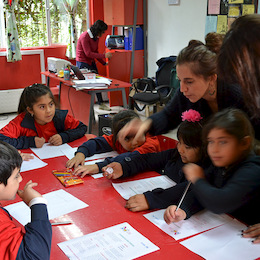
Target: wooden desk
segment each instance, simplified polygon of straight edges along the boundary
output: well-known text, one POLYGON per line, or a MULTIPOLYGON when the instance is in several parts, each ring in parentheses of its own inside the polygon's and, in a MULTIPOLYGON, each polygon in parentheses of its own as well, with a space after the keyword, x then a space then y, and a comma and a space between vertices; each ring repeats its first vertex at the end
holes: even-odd
POLYGON ((48 71, 40 72, 47 77, 47 86, 49 86, 50 78, 54 79, 59 81, 59 100, 61 109, 68 109, 70 114, 87 125, 88 125, 87 133, 92 133, 92 125, 94 118, 94 108, 95 94, 97 93, 104 92, 121 91, 123 103, 123 107, 127 109, 128 107, 127 103, 126 88, 130 88, 132 84, 114 79, 112 79, 112 83, 108 88, 100 89, 91 89, 78 91, 72 87, 74 84, 72 80, 65 80, 48 71))
MULTIPOLYGON (((36 190, 43 194, 60 189, 63 189, 89 205, 89 207, 70 213, 55 219, 55 221, 61 221, 70 220, 74 224, 62 226, 52 226, 53 232, 51 255, 50 260, 66 260, 68 259, 60 249, 57 244, 62 242, 94 232, 120 223, 127 222, 135 229, 160 248, 160 250, 139 258, 142 259, 156 260, 161 259, 201 260, 201 257, 190 251, 154 225, 142 215, 151 211, 133 213, 125 208, 125 201, 116 191, 112 186, 112 181, 103 178, 95 179, 90 176, 84 177, 84 184, 82 184, 66 188, 52 175, 52 170, 64 168, 67 158, 63 157, 52 158, 44 160, 48 165, 40 169, 24 172, 22 174, 23 180, 20 185, 21 189, 30 179, 38 183, 36 190)), ((114 180, 113 182, 118 182, 135 180, 143 178, 158 176, 157 172, 148 172, 146 173, 141 173, 133 177, 122 180, 114 180)), ((75 148, 88 139, 84 137, 69 144, 75 148)), ((3 206, 16 202, 22 201, 17 195, 15 201, 4 202, 3 206)), ((28 149, 25 151, 31 151, 28 149)))

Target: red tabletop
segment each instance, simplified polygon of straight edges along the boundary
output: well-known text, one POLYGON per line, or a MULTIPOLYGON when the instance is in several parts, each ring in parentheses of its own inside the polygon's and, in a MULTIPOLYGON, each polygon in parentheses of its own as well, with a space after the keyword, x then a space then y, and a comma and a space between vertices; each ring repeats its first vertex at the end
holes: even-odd
MULTIPOLYGON (((52 173, 52 169, 61 169, 65 167, 65 164, 68 159, 64 156, 42 160, 49 164, 42 168, 22 173, 23 180, 19 187, 22 188, 30 179, 38 183, 36 190, 43 194, 60 189, 63 189, 89 205, 89 207, 75 211, 55 219, 55 221, 61 221, 70 220, 73 224, 61 226, 52 226, 53 232, 51 255, 50 259, 57 260, 68 259, 60 249, 57 244, 61 242, 85 235, 120 223, 127 222, 135 229, 160 248, 160 250, 141 257, 139 259, 202 259, 201 257, 188 250, 178 242, 158 228, 142 215, 151 211, 147 211, 134 213, 128 210, 124 207, 125 201, 116 191, 112 186, 112 182, 118 182, 135 180, 148 177, 158 176, 158 173, 152 172, 141 173, 133 177, 125 179, 111 181, 104 178, 95 179, 90 176, 83 177, 85 183, 66 188, 60 183, 52 173)), ((88 139, 84 137, 69 144, 74 147, 78 146, 88 139)), ((14 201, 4 202, 3 206, 16 202, 21 201, 18 195, 14 201)), ((24 152, 32 152, 29 149, 24 152)))
MULTIPOLYGON (((47 71, 42 72, 40 73, 48 77, 59 81, 68 86, 72 86, 76 84, 73 83, 73 81, 72 77, 71 80, 64 80, 64 78, 59 77, 54 73, 47 71)), ((111 89, 124 88, 130 88, 131 86, 131 84, 127 82, 122 81, 115 79, 110 79, 112 80, 111 85, 107 88, 111 89)), ((88 89, 88 91, 91 91, 91 89, 88 89)))

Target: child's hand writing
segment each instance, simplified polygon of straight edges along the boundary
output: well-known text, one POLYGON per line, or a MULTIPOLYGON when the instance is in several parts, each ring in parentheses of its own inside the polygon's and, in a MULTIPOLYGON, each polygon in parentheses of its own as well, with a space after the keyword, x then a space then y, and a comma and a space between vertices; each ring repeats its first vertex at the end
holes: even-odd
POLYGON ((135 212, 146 210, 150 209, 149 208, 149 205, 144 194, 138 194, 129 198, 129 199, 126 203, 125 207, 129 209, 130 211, 135 212))
POLYGON ((167 224, 169 224, 173 222, 178 222, 185 219, 186 217, 186 212, 180 208, 176 211, 177 206, 176 205, 172 205, 167 208, 164 214, 164 219, 167 224))
POLYGON ((45 141, 45 140, 42 136, 41 138, 39 137, 35 137, 35 144, 36 148, 40 148, 44 145, 45 141))
POLYGON ((67 160, 66 167, 70 168, 74 168, 72 167, 76 168, 81 165, 84 165, 85 161, 85 155, 83 153, 79 152, 73 157, 73 158, 68 161, 67 160))
POLYGON ((205 178, 204 171, 201 167, 193 163, 189 163, 183 166, 183 171, 187 180, 193 182, 191 183, 195 183, 198 179, 205 178))
POLYGON ((28 205, 30 201, 34 198, 38 197, 42 197, 40 193, 33 189, 33 187, 37 186, 38 184, 33 182, 30 180, 25 186, 23 190, 18 190, 17 192, 18 194, 24 202, 28 205))
POLYGON ((103 175, 108 179, 116 179, 122 176, 123 174, 123 172, 121 164, 117 162, 113 162, 108 165, 102 168, 103 175), (111 168, 113 169, 113 173, 107 172, 107 168, 111 168))
POLYGON ((62 144, 62 139, 60 135, 58 134, 57 134, 53 135, 53 136, 49 138, 48 142, 53 145, 56 146, 58 146, 62 144))
POLYGON ((95 174, 97 174, 99 171, 98 165, 96 164, 92 164, 94 165, 89 165, 79 166, 74 170, 74 174, 77 175, 81 175, 81 177, 83 177, 88 174, 90 175, 95 174))

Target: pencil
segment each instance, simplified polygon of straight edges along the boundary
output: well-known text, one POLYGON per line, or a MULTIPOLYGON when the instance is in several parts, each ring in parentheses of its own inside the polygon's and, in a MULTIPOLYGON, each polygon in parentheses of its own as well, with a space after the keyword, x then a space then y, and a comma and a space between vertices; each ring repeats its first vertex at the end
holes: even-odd
POLYGON ((182 201, 183 201, 188 190, 190 186, 191 182, 192 181, 189 181, 185 189, 181 199, 175 211, 177 211, 181 205, 182 201))
POLYGON ((73 224, 72 223, 71 221, 64 221, 62 222, 55 222, 51 223, 52 226, 63 225, 73 224))

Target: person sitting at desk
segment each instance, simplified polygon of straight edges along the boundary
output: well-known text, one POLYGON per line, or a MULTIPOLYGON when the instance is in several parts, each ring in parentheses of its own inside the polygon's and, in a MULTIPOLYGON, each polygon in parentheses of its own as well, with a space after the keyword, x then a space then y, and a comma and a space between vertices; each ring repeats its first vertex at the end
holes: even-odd
POLYGON ((14 259, 18 260, 27 259, 49 259, 50 257, 52 233, 51 225, 48 218, 47 205, 46 199, 41 196, 42 195, 33 189, 37 184, 30 181, 26 184, 23 190, 19 190, 19 184, 22 180, 20 173, 20 169, 22 162, 22 158, 16 149, 12 146, 6 143, 0 141, 0 201, 5 200, 10 200, 14 199, 17 193, 22 199, 31 209, 31 222, 24 227, 16 225, 12 218, 6 209, 0 206, 0 259, 14 259))
POLYGON ((182 170, 183 166, 188 163, 194 163, 205 166, 209 163, 207 159, 204 158, 204 152, 201 135, 202 133, 202 118, 198 112, 192 109, 182 113, 182 122, 177 131, 177 135, 178 141, 177 148, 171 149, 157 153, 152 153, 136 155, 129 160, 124 160, 119 163, 115 162, 112 163, 103 168, 104 175, 109 179, 114 179, 131 176, 138 173, 146 171, 154 171, 167 176, 174 181, 176 185, 167 189, 157 188, 156 189, 132 196, 126 203, 125 207, 134 212, 151 209, 160 209, 165 208, 175 203, 178 203, 187 184, 187 181, 182 170), (111 174, 106 172, 107 167, 113 168, 113 173, 111 174))
POLYGON ((133 110, 123 110, 114 116, 112 120, 112 134, 108 136, 104 135, 101 137, 97 137, 89 140, 81 145, 77 150, 75 157, 70 160, 65 165, 70 168, 74 167, 74 173, 83 177, 87 174, 95 174, 101 172, 101 168, 114 161, 119 161, 123 160, 126 156, 131 157, 137 154, 141 154, 155 152, 160 152, 160 146, 158 138, 147 135, 145 142, 137 143, 132 142, 133 138, 129 136, 127 138, 123 139, 118 138, 118 134, 123 126, 135 118, 140 118, 133 110), (91 156, 95 154, 109 152, 114 150, 121 154, 113 158, 107 158, 102 162, 97 163, 92 165, 84 165, 85 157, 91 156))
MULTIPOLYGON (((82 33, 79 38, 77 42, 76 53, 76 66, 80 69, 86 68, 98 74, 98 70, 95 61, 96 58, 103 66, 107 64, 104 59, 106 58, 110 59, 113 53, 109 52, 103 54, 98 52, 99 37, 101 37, 108 28, 106 23, 101 20, 97 20, 90 28, 90 29, 82 33)), ((96 93, 97 98, 98 100, 99 108, 103 110, 112 110, 105 105, 102 97, 101 93, 96 93)))
POLYGON ((55 109, 55 103, 53 95, 49 87, 41 84, 34 84, 27 87, 23 90, 20 100, 18 110, 18 116, 16 117, 0 130, 0 140, 4 141, 12 145, 18 149, 25 149, 31 147, 41 148, 46 141, 53 145, 57 146, 77 139, 83 137, 87 130, 87 126, 78 120, 69 115, 67 110, 61 110, 55 109))

